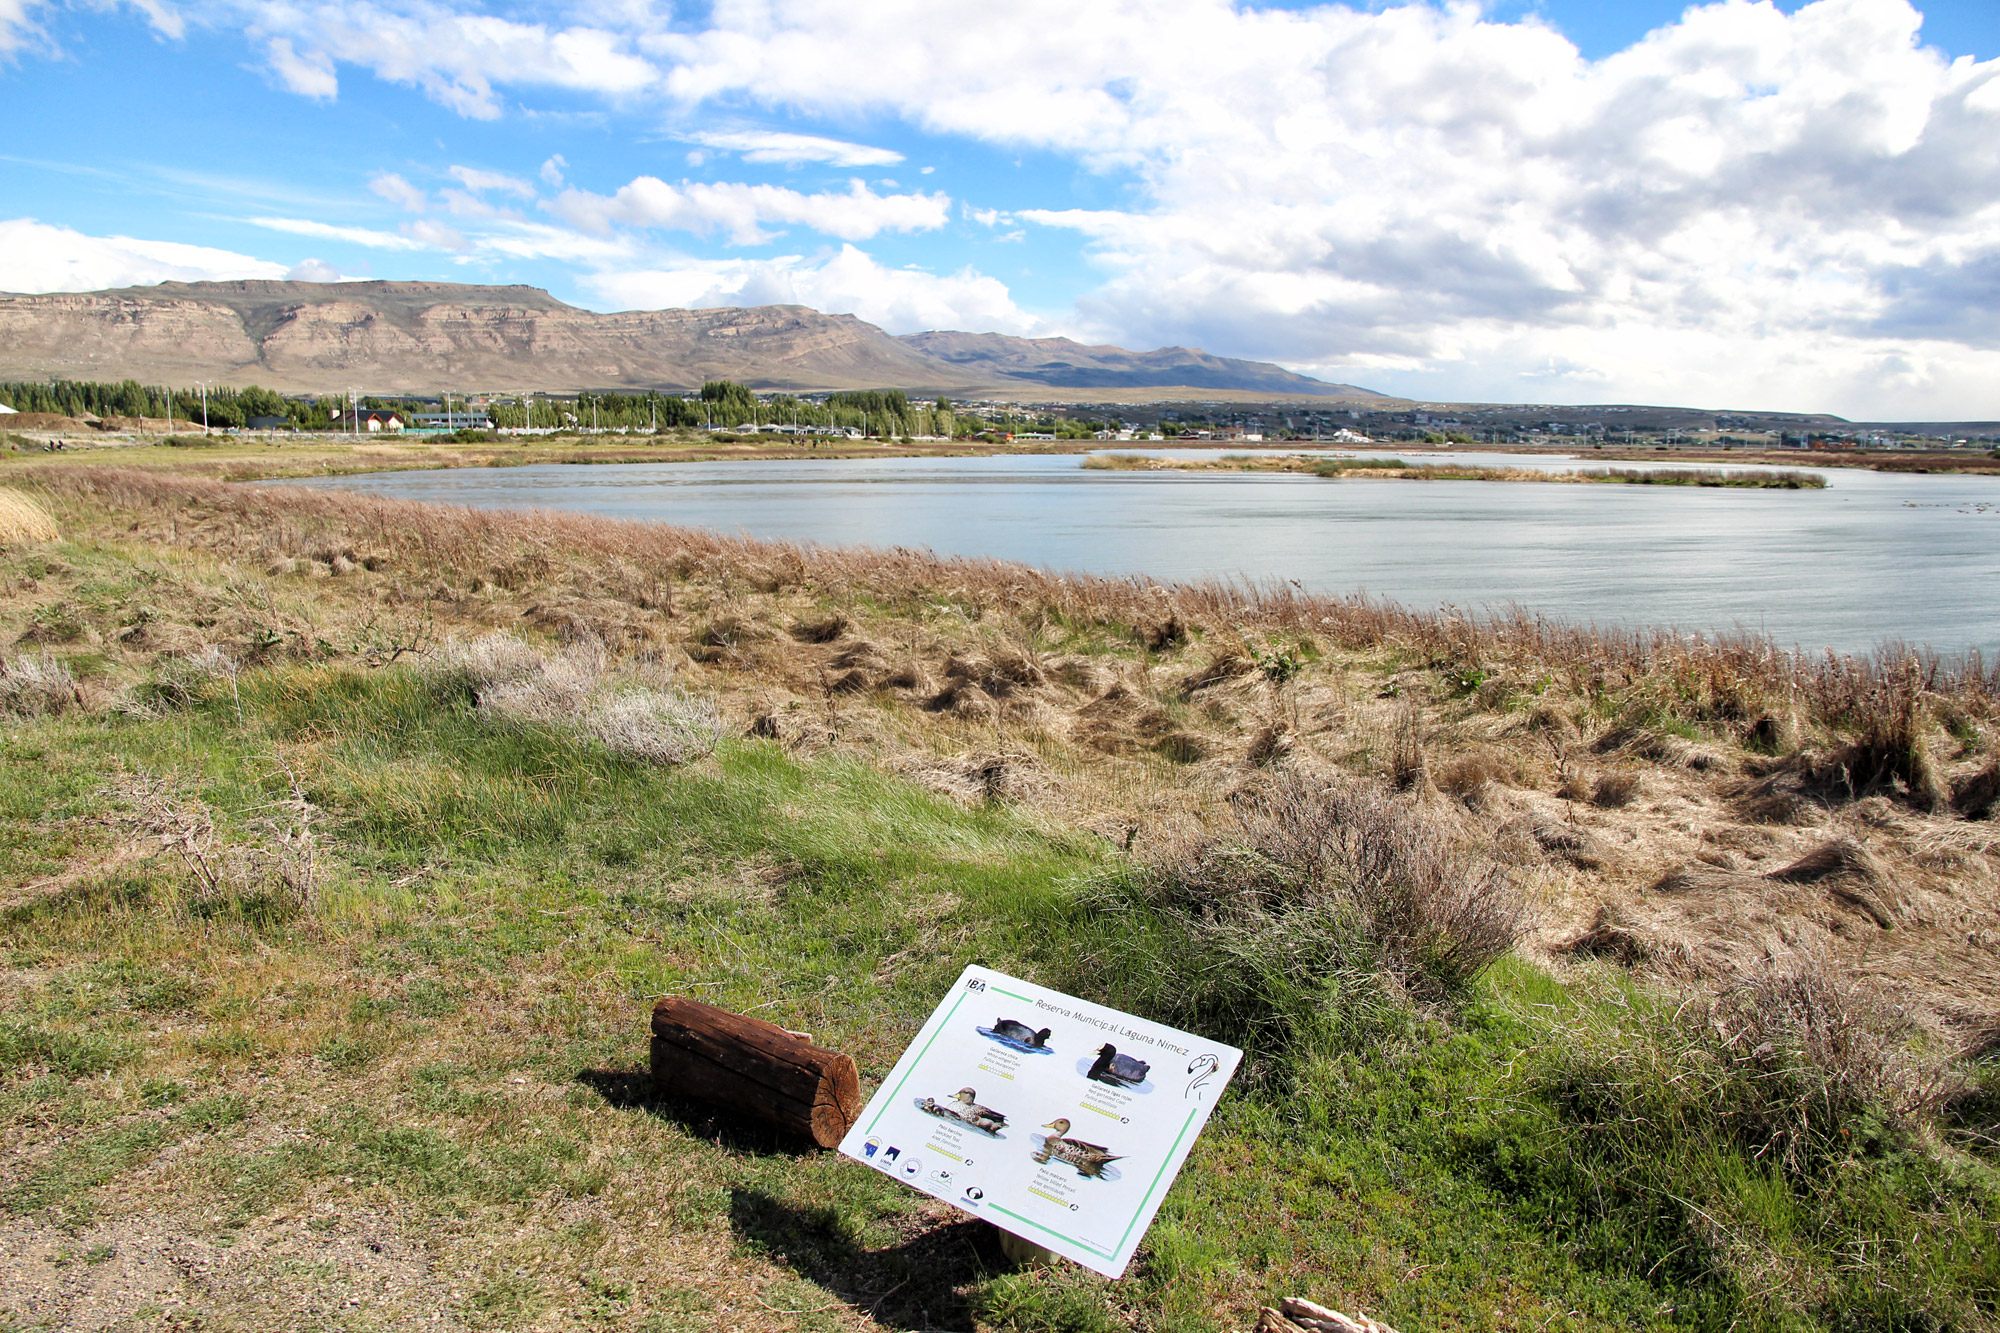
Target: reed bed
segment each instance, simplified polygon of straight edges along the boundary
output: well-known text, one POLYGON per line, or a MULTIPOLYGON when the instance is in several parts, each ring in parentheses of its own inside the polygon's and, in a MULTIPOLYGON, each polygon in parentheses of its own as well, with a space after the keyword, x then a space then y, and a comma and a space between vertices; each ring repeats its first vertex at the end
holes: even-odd
POLYGON ((1087 469, 1130 471, 1264 471, 1306 473, 1330 480, 1361 475, 1372 479, 1503 482, 1554 484, 1602 484, 1744 489, 1823 489, 1826 481, 1819 474, 1794 470, 1693 468, 1667 469, 1586 469, 1566 471, 1456 463, 1415 463, 1392 457, 1327 458, 1299 454, 1268 456, 1229 454, 1217 459, 1163 458, 1147 454, 1091 454, 1081 465, 1087 469))
POLYGON ((1410 465, 1394 459, 1374 464, 1342 459, 1314 467, 1314 475, 1333 479, 1353 473, 1403 480, 1451 480, 1561 484, 1602 484, 1747 489, 1824 489, 1825 479, 1814 473, 1760 469, 1733 471, 1718 469, 1594 469, 1562 471, 1527 468, 1507 468, 1447 463, 1410 465))
POLYGON ((490 511, 282 486, 238 486, 123 469, 83 469, 35 478, 50 502, 77 501, 140 513, 164 509, 261 528, 295 549, 339 535, 383 553, 410 586, 490 570, 496 583, 558 569, 582 557, 622 561, 658 576, 724 575, 769 588, 795 586, 895 601, 923 598, 1067 621, 1128 626, 1141 638, 1163 626, 1258 636, 1309 636, 1350 651, 1395 648, 1428 665, 1479 675, 1500 668, 1559 684, 1581 697, 1652 691, 1663 711, 1694 719, 1751 723, 1769 711, 1846 730, 1889 726, 1915 709, 1961 718, 1991 718, 2000 695, 2000 668, 1975 651, 1952 656, 1895 642, 1865 656, 1782 648, 1767 635, 1605 627, 1551 618, 1523 607, 1415 609, 1373 596, 1312 594, 1289 582, 1216 579, 1179 583, 1053 571, 991 558, 949 557, 910 548, 833 547, 745 538, 663 524, 548 510, 490 511))

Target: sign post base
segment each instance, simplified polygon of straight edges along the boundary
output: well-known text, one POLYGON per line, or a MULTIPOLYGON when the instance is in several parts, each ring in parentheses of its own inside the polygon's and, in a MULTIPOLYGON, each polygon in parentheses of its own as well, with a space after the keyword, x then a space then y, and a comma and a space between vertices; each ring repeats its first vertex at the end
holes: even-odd
POLYGON ((995 1224, 990 1224, 997 1235, 1003 1252, 1008 1259, 1019 1267, 1030 1268, 1045 1268, 1053 1265, 1060 1257, 1055 1251, 1019 1236, 995 1224))

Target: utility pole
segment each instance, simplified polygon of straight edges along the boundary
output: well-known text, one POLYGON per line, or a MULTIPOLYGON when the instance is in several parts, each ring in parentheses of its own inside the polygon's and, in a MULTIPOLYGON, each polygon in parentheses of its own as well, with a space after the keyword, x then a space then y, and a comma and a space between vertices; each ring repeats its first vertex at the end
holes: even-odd
POLYGON ((201 405, 204 435, 209 434, 208 419, 206 404, 206 382, 197 381, 201 396, 201 405))

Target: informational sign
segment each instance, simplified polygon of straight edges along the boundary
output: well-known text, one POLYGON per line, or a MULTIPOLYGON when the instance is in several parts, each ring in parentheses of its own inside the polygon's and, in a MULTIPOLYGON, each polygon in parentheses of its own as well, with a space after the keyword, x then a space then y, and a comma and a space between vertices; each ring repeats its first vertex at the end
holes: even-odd
POLYGON ((1109 1277, 1120 1278, 1242 1055, 1238 1049, 972 965, 931 1015, 839 1148, 844 1154, 1109 1277))

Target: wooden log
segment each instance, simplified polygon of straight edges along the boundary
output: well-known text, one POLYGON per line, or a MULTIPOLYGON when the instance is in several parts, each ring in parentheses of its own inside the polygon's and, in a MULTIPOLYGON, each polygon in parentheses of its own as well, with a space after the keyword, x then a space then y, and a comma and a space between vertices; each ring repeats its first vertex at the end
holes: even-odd
POLYGON ((685 997, 669 996, 658 1000, 652 1014, 651 1067, 656 1086, 665 1094, 701 1101, 808 1139, 824 1149, 837 1146, 863 1110, 857 1068, 849 1055, 817 1046, 809 1039, 760 1019, 738 1014, 685 997))

